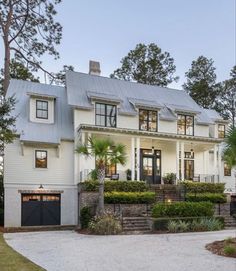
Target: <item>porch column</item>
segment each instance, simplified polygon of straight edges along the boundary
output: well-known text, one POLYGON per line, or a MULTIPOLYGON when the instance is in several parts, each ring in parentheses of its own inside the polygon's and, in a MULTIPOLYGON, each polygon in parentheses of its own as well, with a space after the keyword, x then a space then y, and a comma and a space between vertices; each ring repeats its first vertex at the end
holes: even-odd
MULTIPOLYGON (((81 154, 78 155, 79 173, 78 171, 80 181, 84 181, 85 179, 85 170, 84 165, 85 167, 84 162, 85 160, 83 155, 81 154)), ((85 134, 83 131, 81 134, 80 142, 81 144, 85 144, 85 134)))
POLYGON ((136 151, 137 163, 136 167, 137 173, 137 181, 141 180, 140 179, 140 138, 136 138, 136 151))
POLYGON ((133 136, 131 139, 131 179, 132 181, 135 180, 135 139, 133 136))
POLYGON ((176 141, 176 179, 179 180, 180 179, 179 172, 179 141, 176 141))
MULTIPOLYGON (((206 153, 207 152, 203 151, 203 170, 202 174, 205 175, 206 175, 206 153)), ((200 172, 199 172, 200 174, 202 173, 200 172)))
POLYGON ((181 142, 181 180, 183 181, 185 176, 184 175, 184 142, 181 142))
POLYGON ((222 163, 221 158, 220 145, 218 145, 218 173, 216 173, 220 176, 219 177, 218 181, 220 181, 221 175, 221 161, 222 163))
POLYGON ((217 173, 217 145, 214 145, 214 175, 218 174, 217 173))

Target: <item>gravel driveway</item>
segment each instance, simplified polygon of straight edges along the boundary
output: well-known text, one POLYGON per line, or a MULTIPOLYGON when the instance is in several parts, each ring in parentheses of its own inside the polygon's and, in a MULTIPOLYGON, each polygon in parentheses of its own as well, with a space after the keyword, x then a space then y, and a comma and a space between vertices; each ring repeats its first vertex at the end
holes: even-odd
POLYGON ((16 250, 37 264, 49 271, 86 271, 84 270, 93 271, 128 271, 153 271, 161 270, 170 271, 220 271, 224 270, 231 271, 236 271, 236 259, 214 255, 207 251, 204 247, 207 243, 217 240, 221 240, 227 237, 236 235, 236 231, 230 230, 224 230, 226 231, 203 233, 166 234, 160 235, 133 235, 111 236, 95 236, 79 234, 72 231, 42 232, 20 233, 10 233, 4 234, 7 243, 16 250))

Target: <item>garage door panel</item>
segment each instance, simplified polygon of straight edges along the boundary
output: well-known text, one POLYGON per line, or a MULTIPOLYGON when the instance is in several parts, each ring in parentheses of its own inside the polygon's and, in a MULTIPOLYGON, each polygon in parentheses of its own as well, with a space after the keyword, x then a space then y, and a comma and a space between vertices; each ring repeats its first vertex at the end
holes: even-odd
POLYGON ((40 201, 27 201, 22 203, 22 225, 25 226, 31 226, 40 225, 41 218, 40 217, 40 201))
POLYGON ((52 201, 48 202, 42 202, 42 222, 43 225, 59 225, 60 223, 60 202, 55 202, 52 201))

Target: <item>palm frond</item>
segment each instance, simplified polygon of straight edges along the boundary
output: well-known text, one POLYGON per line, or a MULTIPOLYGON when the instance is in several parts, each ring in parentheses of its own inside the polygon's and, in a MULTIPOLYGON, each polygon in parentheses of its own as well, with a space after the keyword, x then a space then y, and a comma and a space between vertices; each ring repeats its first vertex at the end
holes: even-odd
POLYGON ((232 128, 232 126, 228 131, 225 140, 226 146, 223 151, 223 159, 230 167, 236 166, 236 128, 232 128))

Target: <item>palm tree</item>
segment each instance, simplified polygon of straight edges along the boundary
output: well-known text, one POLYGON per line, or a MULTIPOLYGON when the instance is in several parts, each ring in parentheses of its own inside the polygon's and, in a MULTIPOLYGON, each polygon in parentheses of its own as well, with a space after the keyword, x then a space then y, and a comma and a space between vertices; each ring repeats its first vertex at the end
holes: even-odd
POLYGON ((226 145, 223 151, 223 159, 231 168, 235 166, 236 166, 236 128, 231 127, 229 130, 225 139, 225 143, 226 145))
POLYGON ((105 172, 105 168, 107 164, 112 165, 119 164, 124 165, 126 162, 126 157, 125 146, 119 143, 115 143, 111 140, 107 138, 97 138, 89 138, 87 143, 81 144, 76 148, 76 152, 84 155, 87 157, 95 157, 96 161, 96 165, 97 173, 99 184, 99 204, 98 213, 103 215, 104 211, 104 186, 105 172))

